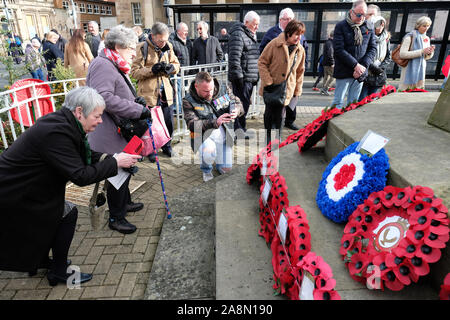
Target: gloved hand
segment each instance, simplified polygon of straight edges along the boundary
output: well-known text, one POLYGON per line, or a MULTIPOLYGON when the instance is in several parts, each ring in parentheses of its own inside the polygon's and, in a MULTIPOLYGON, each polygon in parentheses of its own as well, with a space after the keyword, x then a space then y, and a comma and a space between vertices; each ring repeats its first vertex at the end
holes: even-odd
POLYGON ((384 70, 381 68, 377 66, 373 65, 372 64, 369 68, 369 69, 373 74, 378 75, 382 74, 384 70))
POLYGON ((169 76, 174 72, 175 68, 172 64, 166 64, 164 69, 164 73, 169 76))
POLYGON ((151 69, 153 74, 157 75, 163 72, 164 68, 164 64, 162 63, 157 63, 153 65, 151 69))
POLYGON ((146 107, 146 103, 145 98, 141 97, 143 96, 137 96, 139 97, 135 98, 134 102, 135 102, 142 105, 144 107, 146 107))
POLYGON ((146 107, 144 107, 141 114, 140 118, 141 120, 144 119, 150 119, 148 120, 152 121, 152 118, 150 109, 146 107))

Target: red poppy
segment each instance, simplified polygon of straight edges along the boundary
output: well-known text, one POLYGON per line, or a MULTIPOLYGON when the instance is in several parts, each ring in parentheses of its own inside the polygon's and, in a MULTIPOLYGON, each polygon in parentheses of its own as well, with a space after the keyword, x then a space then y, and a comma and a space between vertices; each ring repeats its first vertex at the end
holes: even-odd
POLYGON ((440 295, 439 293, 440 300, 450 300, 450 273, 448 273, 444 279, 443 283, 441 286, 440 295))

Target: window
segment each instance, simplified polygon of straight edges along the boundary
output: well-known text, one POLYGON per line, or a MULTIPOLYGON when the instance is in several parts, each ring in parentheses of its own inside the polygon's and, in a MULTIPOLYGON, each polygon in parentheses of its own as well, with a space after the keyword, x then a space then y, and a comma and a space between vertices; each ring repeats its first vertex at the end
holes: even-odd
POLYGON ((106 14, 108 15, 112 15, 112 9, 109 5, 107 8, 106 6, 106 14))
POLYGON ((85 3, 80 3, 79 6, 79 12, 82 13, 86 13, 85 3))
POLYGON ((94 5, 94 14, 100 14, 99 7, 98 5, 94 5))
POLYGON ((87 13, 93 14, 91 13, 93 13, 92 4, 87 4, 87 13))
POLYGON ((131 3, 132 7, 132 9, 133 21, 135 25, 142 25, 141 12, 141 7, 140 3, 131 3))
POLYGON ((102 15, 106 14, 106 7, 105 6, 101 6, 101 11, 100 11, 102 15))
POLYGON ((62 4, 63 9, 68 9, 69 8, 69 4, 68 1, 63 1, 62 4))

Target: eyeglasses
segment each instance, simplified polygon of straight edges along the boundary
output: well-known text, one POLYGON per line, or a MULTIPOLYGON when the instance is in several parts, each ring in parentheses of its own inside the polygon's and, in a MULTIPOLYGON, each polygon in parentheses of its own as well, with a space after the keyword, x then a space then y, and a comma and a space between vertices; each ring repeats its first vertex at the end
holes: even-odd
POLYGON ((352 11, 357 18, 360 18, 365 16, 365 14, 363 13, 356 13, 352 8, 352 11))

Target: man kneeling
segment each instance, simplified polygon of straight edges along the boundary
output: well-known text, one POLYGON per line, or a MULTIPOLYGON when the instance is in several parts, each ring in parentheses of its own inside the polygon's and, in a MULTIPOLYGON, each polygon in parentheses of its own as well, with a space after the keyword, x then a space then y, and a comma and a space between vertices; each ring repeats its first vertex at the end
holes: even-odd
POLYGON ((183 99, 184 118, 191 133, 191 146, 194 152, 199 151, 199 154, 201 163, 200 168, 203 173, 203 179, 205 182, 213 179, 212 168, 215 161, 217 170, 221 175, 230 171, 232 167, 234 136, 233 124, 232 122, 239 114, 243 113, 243 108, 238 98, 234 96, 228 87, 224 90, 225 94, 220 95, 220 83, 207 72, 199 72, 196 76, 195 81, 191 83, 189 92, 183 99))

